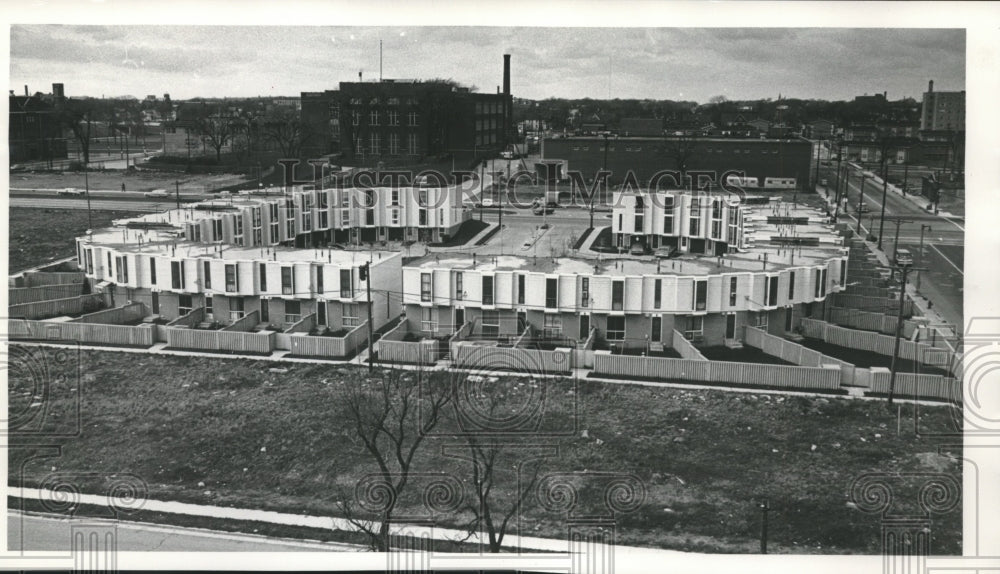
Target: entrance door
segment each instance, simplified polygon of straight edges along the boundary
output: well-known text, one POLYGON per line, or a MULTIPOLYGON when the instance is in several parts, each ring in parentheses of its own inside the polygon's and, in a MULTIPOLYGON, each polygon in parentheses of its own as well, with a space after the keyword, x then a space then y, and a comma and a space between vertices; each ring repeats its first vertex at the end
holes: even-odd
POLYGON ((793 311, 791 307, 785 309, 785 331, 788 332, 792 331, 793 327, 793 311))
POLYGON ((736 314, 730 314, 726 316, 726 332, 725 337, 728 339, 735 339, 736 323, 736 314))
POLYGON ((464 309, 455 309, 454 319, 455 323, 453 331, 457 331, 459 329, 463 326, 465 322, 464 315, 464 309))
POLYGON ((582 341, 586 341, 589 336, 590 326, 590 315, 581 315, 580 320, 579 339, 582 341))
POLYGON ((151 293, 151 300, 152 312, 155 316, 159 314, 159 293, 155 291, 151 293))

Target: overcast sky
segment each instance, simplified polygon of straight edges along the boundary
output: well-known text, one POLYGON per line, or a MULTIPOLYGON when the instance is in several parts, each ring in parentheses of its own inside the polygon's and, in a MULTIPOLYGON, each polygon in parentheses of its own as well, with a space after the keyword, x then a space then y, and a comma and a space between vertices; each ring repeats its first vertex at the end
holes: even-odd
POLYGON ((52 82, 64 82, 67 95, 115 96, 171 93, 171 98, 297 95, 301 92, 335 89, 339 81, 356 81, 361 69, 366 81, 379 78, 379 39, 384 44, 383 77, 413 79, 449 78, 491 93, 502 83, 502 54, 512 53, 512 91, 515 96, 536 99, 551 97, 642 98, 705 101, 718 94, 734 99, 791 97, 833 100, 886 91, 890 99, 921 96, 931 78, 937 91, 965 90, 965 30, 907 29, 763 28, 503 28, 474 27, 187 27, 16 25, 11 27, 10 89, 50 92, 52 82))

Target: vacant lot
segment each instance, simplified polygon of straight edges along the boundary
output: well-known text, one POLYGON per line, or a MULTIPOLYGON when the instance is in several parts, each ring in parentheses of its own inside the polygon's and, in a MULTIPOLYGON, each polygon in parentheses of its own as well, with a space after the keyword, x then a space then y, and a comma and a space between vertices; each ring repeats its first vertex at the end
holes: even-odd
MULTIPOLYGON (((245 181, 243 176, 228 174, 213 174, 201 175, 144 170, 127 172, 123 170, 109 170, 107 171, 91 171, 87 176, 88 184, 91 190, 120 191, 124 182, 127 191, 150 191, 156 189, 168 189, 173 192, 178 183, 182 193, 204 192, 245 181)), ((86 183, 84 173, 80 172, 50 172, 12 173, 9 180, 11 189, 62 189, 67 187, 84 188, 86 183)), ((251 184, 256 187, 256 179, 251 184)))
MULTIPOLYGON (((9 272, 13 273, 51 261, 73 256, 76 252, 75 238, 84 235, 88 227, 87 210, 74 209, 22 208, 12 207, 9 210, 9 272)), ((108 225, 112 220, 138 215, 137 213, 122 211, 91 211, 94 228, 108 225)))
MULTIPOLYGON (((633 474, 646 488, 632 512, 618 516, 617 536, 622 543, 699 551, 755 553, 760 525, 759 500, 770 501, 769 551, 791 553, 879 553, 881 517, 852 508, 849 489, 854 479, 866 473, 949 472, 961 483, 960 450, 952 446, 937 455, 937 444, 913 436, 913 409, 903 406, 903 433, 897 437, 895 415, 883 402, 641 387, 578 381, 535 380, 513 376, 492 384, 507 385, 511 401, 542 405, 544 435, 524 439, 532 443, 558 445, 560 451, 545 462, 546 472, 577 473, 580 512, 596 511, 604 504, 603 490, 582 478, 603 471, 633 474)), ((39 429, 72 430, 78 389, 83 413, 78 437, 65 441, 60 457, 28 459, 31 449, 11 450, 9 483, 39 484, 51 472, 133 473, 143 478, 155 498, 328 515, 337 513, 335 502, 366 474, 378 471, 351 427, 340 399, 344 385, 366 385, 367 371, 355 367, 281 364, 254 361, 160 356, 109 351, 73 353, 13 345, 9 387, 12 420, 17 420, 39 389, 27 375, 47 372, 48 399, 39 429)), ((456 444, 455 437, 428 438, 415 459, 414 472, 446 471, 469 483, 469 462, 444 455, 444 444, 456 444)), ((566 517, 528 496, 520 520, 522 532, 537 536, 564 537, 566 517)), ((933 519, 933 552, 954 555, 961 549, 961 513, 958 509, 933 519)), ((943 407, 920 407, 920 426, 928 432, 951 430, 951 410, 943 407)), ((905 510, 917 499, 915 486, 904 481, 892 491, 905 510)), ((494 487, 509 498, 512 483, 503 481, 494 487)), ((452 514, 443 521, 451 526, 463 523, 462 516, 452 514)), ((84 484, 85 491, 100 491, 100 485, 84 484)), ((452 422, 440 430, 456 430, 452 422)))

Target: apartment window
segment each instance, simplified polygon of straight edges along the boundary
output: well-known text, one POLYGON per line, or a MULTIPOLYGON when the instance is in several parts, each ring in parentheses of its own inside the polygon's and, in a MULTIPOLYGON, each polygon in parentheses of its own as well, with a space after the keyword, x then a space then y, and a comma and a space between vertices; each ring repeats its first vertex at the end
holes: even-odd
POLYGON ((279 209, 278 204, 274 203, 269 205, 270 216, 269 219, 269 225, 270 243, 275 243, 279 242, 279 227, 280 223, 279 218, 279 209))
POLYGON ((703 311, 706 309, 707 289, 707 281, 694 281, 694 291, 695 311, 703 311))
POLYGON ((318 208, 325 209, 329 207, 328 196, 328 191, 318 191, 317 194, 318 208))
POLYGON ((181 294, 178 298, 178 310, 180 317, 188 314, 193 310, 192 296, 189 294, 181 294))
POLYGON ((612 310, 619 311, 623 309, 624 289, 624 281, 612 281, 612 310))
POLYGON ((548 339, 558 339, 562 337, 562 327, 561 316, 554 314, 548 314, 544 316, 543 329, 544 337, 548 339))
POLYGON ((228 299, 230 321, 237 321, 241 319, 245 316, 245 310, 244 299, 237 297, 228 299))
POLYGON ((590 306, 589 279, 590 278, 583 277, 581 283, 581 307, 586 308, 590 306))
POLYGON ((311 210, 304 208, 301 215, 302 231, 307 232, 311 230, 312 216, 311 210))
POLYGON ((301 302, 296 300, 284 300, 284 323, 296 323, 301 320, 301 302))
POLYGON ((237 266, 234 264, 227 264, 225 267, 225 284, 226 292, 238 292, 238 283, 237 266))
POLYGON ((419 114, 413 110, 408 113, 408 126, 419 126, 419 114))
POLYGON ((319 212, 319 229, 329 229, 329 212, 324 210, 319 212))
POLYGON ((670 195, 666 195, 664 198, 664 213, 663 234, 673 234, 674 230, 673 226, 674 220, 674 198, 670 195))
POLYGON ((372 133, 370 136, 370 144, 371 154, 376 155, 381 154, 380 145, 380 134, 376 133, 372 133))
POLYGON ((389 155, 399 155, 399 135, 395 133, 389 134, 389 155))
POLYGON ((817 268, 814 272, 815 293, 814 296, 816 298, 820 298, 821 286, 821 271, 817 268))
POLYGON ((840 284, 842 287, 846 285, 846 279, 847 267, 846 262, 842 261, 841 260, 840 264, 840 284))
POLYGON ((556 308, 558 300, 558 278, 546 278, 546 298, 545 302, 546 308, 556 308))
POLYGON ((374 126, 379 126, 379 112, 376 108, 369 111, 369 125, 374 126))
POLYGON ((607 319, 606 340, 611 341, 624 341, 625 337, 625 316, 608 316, 607 319))
POLYGON ((243 225, 244 223, 242 215, 239 215, 234 218, 234 240, 236 243, 243 244, 243 225))
POLYGON ((316 320, 317 325, 327 325, 327 305, 326 301, 318 301, 317 303, 316 320))
POLYGON ((400 209, 390 209, 390 218, 391 224, 395 226, 399 225, 400 217, 400 209))
POLYGON ((419 209, 418 216, 418 225, 423 226, 427 225, 427 209, 419 209))
POLYGON ((767 291, 767 302, 768 306, 776 306, 778 298, 778 283, 779 277, 775 276, 766 278, 768 286, 767 291))
POLYGON ((700 206, 697 198, 693 198, 689 215, 689 236, 697 236, 700 232, 700 206))
POLYGON ((417 134, 412 134, 408 134, 408 150, 410 155, 419 155, 418 142, 417 134))
POLYGON ((400 191, 397 189, 391 189, 390 204, 392 206, 400 206, 400 191))
POLYGON ((93 249, 87 249, 85 255, 86 253, 86 269, 88 274, 94 274, 93 253, 93 249))
POLYGON ((281 267, 281 276, 282 294, 291 295, 295 294, 294 278, 293 267, 281 267))
POLYGON ((353 277, 352 270, 348 269, 342 269, 340 272, 340 294, 341 298, 353 298, 354 294, 353 283, 353 277))
POLYGON ((176 261, 171 261, 171 284, 173 289, 183 289, 185 284, 183 267, 182 262, 176 261))
POLYGON ((360 125, 360 119, 361 115, 360 112, 356 111, 352 111, 352 126, 356 126, 360 125))
POLYGON ((463 300, 464 286, 464 280, 462 272, 456 272, 455 284, 456 288, 456 300, 463 300))
POLYGON ((428 307, 421 310, 421 331, 432 334, 437 331, 437 326, 436 321, 433 320, 433 308, 428 307))
POLYGON ((223 241, 223 223, 221 219, 212 219, 213 237, 213 241, 223 241))
POLYGON ((432 278, 430 273, 421 273, 421 302, 430 302, 432 299, 432 278))
POLYGON ((361 324, 360 315, 361 315, 360 308, 360 304, 354 303, 342 303, 342 325, 345 327, 356 327, 361 324))
POLYGON ((826 293, 826 286, 828 274, 827 273, 827 269, 824 268, 821 273, 820 282, 820 297, 825 297, 826 293))
POLYGON ((324 265, 317 265, 316 270, 316 292, 320 294, 325 293, 324 278, 324 265))
POLYGON ((123 257, 115 257, 116 269, 116 274, 120 283, 128 283, 128 278, 127 259, 123 257))
POLYGON ((789 275, 788 298, 790 301, 794 298, 795 286, 795 271, 790 271, 789 275))
POLYGON ((637 235, 643 233, 644 218, 642 214, 634 214, 634 231, 637 235))
POLYGON ((494 310, 490 310, 482 312, 482 333, 484 337, 491 338, 497 337, 499 334, 499 312, 494 310))
POLYGON ((348 190, 342 190, 340 194, 340 208, 350 208, 350 194, 348 190))
POLYGON ((654 284, 653 305, 655 309, 661 308, 662 288, 662 279, 655 279, 654 284))
POLYGON ((266 264, 260 262, 259 267, 259 284, 261 292, 267 292, 267 268, 266 264))
POLYGON ((482 305, 494 305, 494 278, 491 276, 482 276, 482 305))
POLYGON ((341 213, 341 227, 345 228, 350 226, 350 214, 349 210, 343 210, 341 213))
POLYGON ((211 280, 211 261, 203 261, 204 286, 205 289, 210 289, 212 285, 211 280))
POLYGON ((768 328, 768 313, 764 312, 755 312, 751 314, 751 318, 752 326, 759 328, 766 331, 768 328))
MULTIPOLYGON (((156 285, 157 281, 156 266, 156 260, 152 257, 149 258, 150 279, 151 285, 156 285)), ((87 266, 87 271, 90 272, 90 263, 88 259, 87 266)), ((89 252, 87 254, 89 257, 89 252)))
POLYGON ((687 340, 701 340, 703 336, 704 317, 700 316, 691 316, 687 318, 687 323, 683 335, 687 340))
POLYGON ((394 109, 387 110, 388 122, 388 126, 398 126, 399 124, 398 110, 394 109))
POLYGON ((737 277, 731 277, 730 282, 729 305, 734 307, 737 303, 737 297, 738 281, 737 277))
POLYGON ((108 252, 107 255, 107 259, 106 276, 111 277, 113 272, 112 261, 112 256, 110 252, 108 252))

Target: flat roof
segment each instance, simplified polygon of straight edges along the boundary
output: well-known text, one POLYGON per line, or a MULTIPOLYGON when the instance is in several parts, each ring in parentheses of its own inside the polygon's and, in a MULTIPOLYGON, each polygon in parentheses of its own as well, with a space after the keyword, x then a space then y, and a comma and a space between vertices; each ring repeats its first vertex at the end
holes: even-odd
MULTIPOLYGON (((688 136, 693 143, 704 142, 756 143, 793 143, 810 144, 808 140, 797 138, 751 138, 704 136, 688 136)), ((665 136, 608 136, 608 142, 621 141, 670 141, 679 140, 682 136, 663 135, 665 136)), ((579 135, 574 136, 546 137, 542 139, 549 141, 582 141, 582 140, 603 142, 605 137, 594 135, 579 135)))

